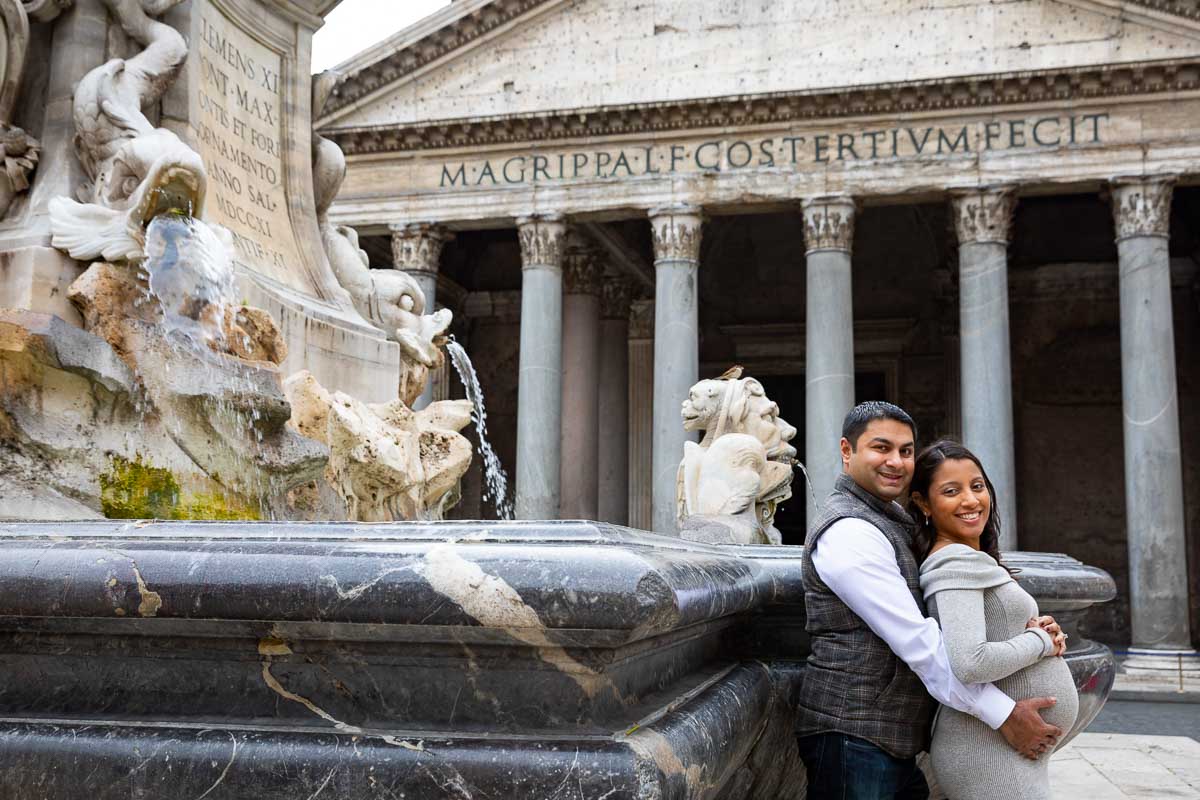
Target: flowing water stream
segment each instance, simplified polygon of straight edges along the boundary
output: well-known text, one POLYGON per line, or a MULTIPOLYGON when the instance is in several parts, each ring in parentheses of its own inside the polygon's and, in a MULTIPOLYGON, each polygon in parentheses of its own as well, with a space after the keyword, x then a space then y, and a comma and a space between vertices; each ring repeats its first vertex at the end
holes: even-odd
POLYGON ((508 496, 508 478, 496 454, 486 438, 486 410, 484 405, 483 394, 476 372, 465 350, 451 336, 447 342, 446 347, 452 362, 466 390, 467 399, 472 403, 472 418, 478 434, 480 455, 482 459, 484 474, 484 485, 483 498, 492 502, 496 510, 498 519, 513 519, 513 502, 508 496))

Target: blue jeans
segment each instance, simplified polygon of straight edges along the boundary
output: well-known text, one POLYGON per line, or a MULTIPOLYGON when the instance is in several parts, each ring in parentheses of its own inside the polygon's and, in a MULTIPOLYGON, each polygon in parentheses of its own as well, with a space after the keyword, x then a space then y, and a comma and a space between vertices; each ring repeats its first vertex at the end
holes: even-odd
POLYGON ((808 776, 807 800, 928 800, 929 789, 923 774, 913 758, 901 759, 893 756, 866 740, 838 733, 824 733, 797 738, 798 748, 808 776))

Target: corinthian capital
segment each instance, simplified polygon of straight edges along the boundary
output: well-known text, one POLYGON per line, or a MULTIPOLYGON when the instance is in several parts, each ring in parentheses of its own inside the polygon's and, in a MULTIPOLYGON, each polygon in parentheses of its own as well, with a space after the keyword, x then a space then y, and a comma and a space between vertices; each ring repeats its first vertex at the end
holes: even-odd
POLYGON ((653 299, 638 298, 631 301, 629 315, 629 339, 653 339, 655 315, 655 307, 653 299))
POLYGON ((561 215, 531 215, 517 220, 519 238, 522 255, 522 268, 545 267, 562 268, 567 228, 561 215))
POLYGON ((564 276, 564 291, 568 294, 586 294, 596 296, 601 295, 601 279, 603 271, 603 264, 593 249, 585 242, 578 239, 574 236, 569 236, 567 249, 563 260, 564 276))
POLYGON ((426 223, 410 223, 390 226, 393 261, 393 268, 407 272, 437 273, 441 254, 444 244, 452 239, 453 235, 439 226, 426 223))
POLYGON ((952 190, 950 194, 956 232, 959 244, 978 243, 997 243, 1007 245, 1010 239, 1011 223, 1015 210, 1017 199, 1012 187, 982 187, 975 189, 952 190))
POLYGON ((836 195, 803 199, 802 204, 806 253, 823 250, 834 250, 850 252, 852 248, 856 208, 853 198, 845 195, 836 195))
POLYGON ((1117 241, 1134 236, 1168 236, 1172 194, 1176 177, 1172 175, 1141 177, 1121 177, 1110 180, 1112 206, 1117 241))
POLYGON ((601 290, 601 318, 609 319, 627 320, 629 316, 634 294, 634 287, 630 281, 619 278, 604 281, 601 290))
POLYGON ((671 206, 650 210, 649 217, 652 232, 655 261, 699 261, 699 255, 703 217, 700 209, 690 206, 671 206))

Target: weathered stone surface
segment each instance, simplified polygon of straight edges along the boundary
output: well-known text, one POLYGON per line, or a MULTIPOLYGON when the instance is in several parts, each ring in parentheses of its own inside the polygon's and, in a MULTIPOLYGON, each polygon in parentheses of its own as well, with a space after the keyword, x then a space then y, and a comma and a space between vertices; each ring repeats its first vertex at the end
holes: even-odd
POLYGON ((125 59, 113 59, 95 67, 80 81, 73 96, 77 154, 90 179, 80 195, 82 204, 69 197, 56 197, 49 203, 53 244, 79 260, 121 261, 141 257, 145 243, 145 224, 155 215, 173 209, 198 216, 203 212, 208 175, 200 156, 168 128, 154 126, 141 110, 158 102, 174 78, 188 53, 186 40, 177 31, 153 18, 175 2, 149 6, 135 0, 103 0, 103 5, 134 44, 136 52, 125 59))
POLYGON ((257 518, 264 509, 210 478, 178 444, 160 418, 158 408, 145 400, 137 375, 105 340, 48 315, 6 309, 0 316, 0 519, 159 516, 173 518, 257 518))
MULTIPOLYGON (((615 527, 582 523, 453 523, 381 525, 279 523, 182 525, 182 523, 0 525, 0 664, 13 679, 0 686, 0 749, 7 765, 0 786, 12 796, 75 797, 103 777, 113 789, 198 796, 208 790, 282 800, 333 789, 347 799, 376 797, 380 789, 427 798, 472 795, 588 798, 757 800, 798 796, 804 781, 792 744, 789 694, 805 650, 798 547, 712 547, 615 527)), ((1009 559, 1044 607, 1062 617, 1113 594, 1108 576, 1060 556, 1012 554, 1009 559)), ((1085 697, 1102 699, 1112 681, 1111 653, 1073 637, 1069 662, 1085 697)), ((1099 705, 1093 701, 1078 723, 1085 726, 1099 705)))
POLYGON ((415 413, 400 400, 380 405, 368 405, 340 392, 330 393, 307 372, 300 372, 287 379, 284 387, 292 408, 290 425, 299 432, 328 446, 331 458, 322 478, 340 496, 347 518, 364 521, 439 520, 460 499, 459 483, 471 460, 471 445, 458 431, 470 423, 471 403, 465 400, 438 401, 415 413))
POLYGON ((797 430, 781 418, 778 406, 767 397, 761 383, 753 378, 742 378, 742 367, 734 367, 718 379, 700 381, 691 388, 682 408, 683 426, 686 431, 705 431, 701 443, 685 442, 683 458, 678 467, 676 489, 677 516, 681 537, 716 543, 781 544, 781 538, 773 523, 776 507, 790 497, 795 448, 789 444, 797 430), (712 524, 706 524, 705 518, 712 518, 712 524))
POLYGON ((246 306, 236 307, 226 307, 223 320, 220 348, 244 360, 269 362, 277 366, 282 364, 287 356, 287 346, 273 317, 265 310, 246 306))
MULTIPOLYGON (((634 0, 593 0, 583 7, 559 7, 514 27, 500 40, 469 49, 451 62, 413 76, 385 76, 396 82, 364 103, 347 87, 340 108, 326 115, 330 123, 347 126, 523 114, 549 109, 608 106, 743 94, 748 90, 765 93, 911 81, 933 77, 1160 58, 1163 52, 1197 53, 1197 45, 1182 28, 1169 32, 1104 8, 1039 3, 996 11, 984 0, 914 10, 912 3, 890 2, 879 6, 846 8, 809 0, 788 8, 740 3, 698 7, 686 0, 672 0, 647 7, 634 0), (516 64, 538 63, 507 87, 514 74, 493 72, 498 47, 516 64), (830 30, 857 31, 857 36, 840 48, 826 47, 830 30), (614 31, 612 37, 587 37, 581 31, 614 31), (641 68, 652 63, 656 80, 646 81, 641 68), (694 66, 700 53, 706 55, 700 80, 694 66), (566 38, 574 44, 569 54, 556 48, 566 38), (1120 53, 1113 53, 1112 42, 1121 41, 1120 53)), ((417 44, 398 36, 358 56, 354 68, 381 61, 399 46, 417 44)), ((366 73, 380 77, 387 64, 366 73)))

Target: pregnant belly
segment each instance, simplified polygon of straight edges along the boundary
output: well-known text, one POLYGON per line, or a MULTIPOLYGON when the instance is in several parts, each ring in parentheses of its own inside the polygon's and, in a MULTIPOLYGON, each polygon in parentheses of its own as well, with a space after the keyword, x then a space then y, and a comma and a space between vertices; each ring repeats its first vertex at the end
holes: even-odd
POLYGON ((998 687, 1016 701, 1033 697, 1056 697, 1057 703, 1054 707, 1041 710, 1041 715, 1049 723, 1068 731, 1073 724, 1078 712, 1078 695, 1069 667, 1063 658, 1057 657, 1044 659, 1017 673, 996 683, 998 687))

